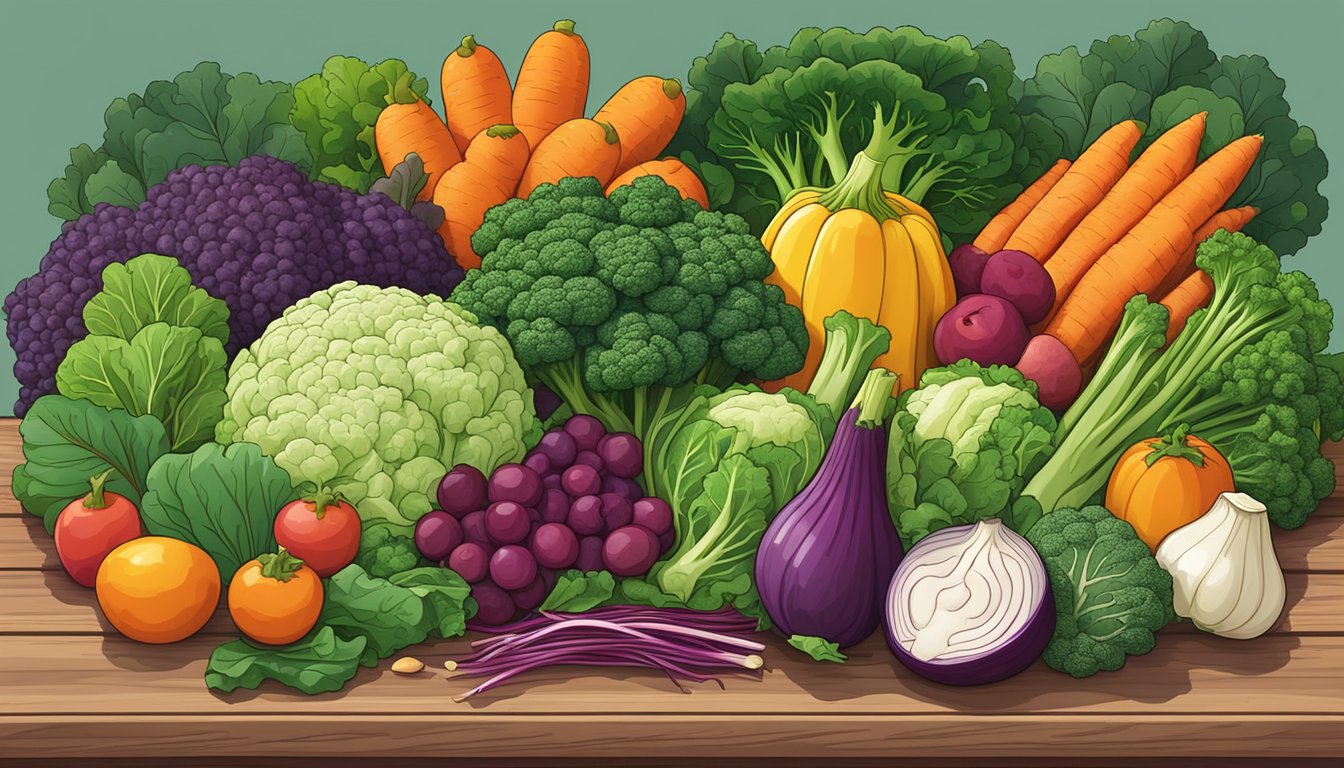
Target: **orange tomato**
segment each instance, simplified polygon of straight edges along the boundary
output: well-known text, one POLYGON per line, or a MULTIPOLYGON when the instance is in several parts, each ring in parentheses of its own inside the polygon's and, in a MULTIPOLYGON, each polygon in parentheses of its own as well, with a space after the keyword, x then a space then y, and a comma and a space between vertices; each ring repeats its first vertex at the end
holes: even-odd
POLYGON ((1212 446, 1198 437, 1186 435, 1184 427, 1178 427, 1168 436, 1146 439, 1130 447, 1118 460, 1108 482, 1105 505, 1113 514, 1131 524, 1139 537, 1154 551, 1167 535, 1203 516, 1221 493, 1234 491, 1233 475, 1227 460, 1212 446))
POLYGON ((231 617, 241 632, 259 643, 275 645, 289 644, 305 636, 316 623, 323 605, 323 586, 320 578, 314 570, 282 548, 278 553, 261 555, 240 567, 231 580, 228 592, 228 604, 231 617))
POLYGON ((192 544, 176 539, 158 536, 148 536, 131 540, 117 547, 101 562, 95 581, 98 602, 108 621, 126 637, 145 643, 173 643, 193 635, 208 621, 218 605, 221 587, 216 565, 206 552, 192 544))

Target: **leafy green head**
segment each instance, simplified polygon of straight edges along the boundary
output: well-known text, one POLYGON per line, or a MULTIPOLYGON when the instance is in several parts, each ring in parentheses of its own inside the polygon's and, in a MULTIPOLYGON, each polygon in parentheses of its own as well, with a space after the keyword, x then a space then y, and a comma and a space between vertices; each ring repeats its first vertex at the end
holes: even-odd
POLYGON ((970 361, 963 361, 924 372, 919 388, 905 392, 892 424, 888 463, 888 503, 907 547, 934 530, 998 516, 1020 533, 1040 513, 1038 508, 1018 495, 1026 479, 1051 456, 1056 422, 1053 414, 1035 400, 1035 385, 1010 366, 982 367, 970 361))
POLYGON ((1126 656, 1146 654, 1155 646, 1154 634, 1174 618, 1172 581, 1128 523, 1115 517, 1103 507, 1094 505, 1080 508, 1060 508, 1046 515, 1029 530, 1026 537, 1041 556, 1050 579, 1056 610, 1056 630, 1043 656, 1049 666, 1077 677, 1087 677, 1102 670, 1113 671, 1123 666, 1126 656))

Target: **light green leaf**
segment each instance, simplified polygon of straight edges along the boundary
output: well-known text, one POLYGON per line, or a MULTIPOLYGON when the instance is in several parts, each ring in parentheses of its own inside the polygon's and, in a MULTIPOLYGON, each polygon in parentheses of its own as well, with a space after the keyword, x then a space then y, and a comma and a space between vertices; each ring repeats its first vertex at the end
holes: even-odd
POLYGON ((89 334, 117 337, 129 341, 142 329, 153 323, 162 322, 172 326, 197 328, 205 335, 227 344, 229 311, 226 304, 192 283, 191 274, 173 258, 154 254, 143 254, 123 263, 116 262, 107 266, 102 272, 103 288, 84 306, 83 317, 89 334))
POLYGON ((394 574, 387 579, 391 585, 406 588, 422 600, 427 611, 432 617, 434 635, 441 638, 457 637, 465 633, 467 619, 474 615, 477 607, 475 602, 470 596, 471 588, 462 577, 450 569, 441 567, 420 567, 394 574))
POLYGON ((814 636, 792 635, 788 640, 789 645, 811 656, 815 661, 841 663, 847 662, 847 656, 839 651, 838 644, 827 641, 823 638, 814 636))
POLYGON ((569 570, 559 575, 555 586, 540 607, 541 611, 549 611, 571 613, 582 613, 611 600, 616 588, 615 578, 608 571, 595 571, 586 573, 575 570, 569 570))

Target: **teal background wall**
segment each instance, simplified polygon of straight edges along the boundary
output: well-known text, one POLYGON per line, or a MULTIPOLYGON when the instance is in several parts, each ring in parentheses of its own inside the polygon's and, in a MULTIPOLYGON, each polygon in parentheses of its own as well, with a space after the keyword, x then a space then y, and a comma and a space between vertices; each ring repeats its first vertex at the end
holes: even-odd
MULTIPOLYGON (((1344 201, 1344 87, 1338 62, 1340 29, 1344 29, 1344 0, 1126 0, 1122 2, 1079 2, 1075 0, 935 0, 681 0, 674 2, 571 0, 213 0, 82 0, 0 0, 0 72, 5 73, 0 129, 4 173, 0 186, 0 295, 7 295, 19 279, 32 273, 62 223, 47 213, 46 186, 66 166, 71 145, 101 143, 103 111, 113 98, 140 91, 152 80, 170 78, 204 60, 218 61, 226 72, 251 71, 265 78, 295 82, 318 70, 327 56, 338 53, 373 61, 397 56, 430 82, 435 103, 440 62, 468 32, 497 52, 513 75, 529 43, 558 18, 574 18, 592 53, 590 112, 627 79, 644 73, 684 78, 691 62, 727 30, 766 46, 786 42, 800 26, 862 28, 911 24, 937 36, 965 35, 975 42, 991 38, 1010 48, 1021 75, 1031 75, 1040 56, 1114 34, 1131 34, 1156 17, 1182 18, 1206 33, 1213 51, 1223 54, 1261 53, 1284 80, 1295 119, 1314 128, 1335 169, 1322 188, 1328 200, 1344 201)), ((1309 273, 1344 316, 1344 211, 1336 210, 1323 229, 1291 263, 1309 273)), ((0 413, 10 414, 18 387, 12 376, 13 352, 0 342, 0 413)), ((1331 349, 1344 349, 1344 334, 1336 332, 1331 349)))

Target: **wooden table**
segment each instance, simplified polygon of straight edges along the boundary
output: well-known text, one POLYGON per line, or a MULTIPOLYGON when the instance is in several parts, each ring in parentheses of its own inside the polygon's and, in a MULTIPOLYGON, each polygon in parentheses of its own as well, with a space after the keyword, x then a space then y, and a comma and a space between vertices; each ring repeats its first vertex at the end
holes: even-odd
MULTIPOLYGON (((448 680, 441 663, 463 651, 462 640, 408 650, 428 664, 427 672, 409 678, 392 674, 387 663, 363 672, 342 692, 305 698, 269 682, 258 691, 221 695, 207 691, 202 678, 206 659, 216 645, 235 634, 226 615, 217 615, 198 636, 171 646, 147 646, 120 638, 100 616, 92 593, 67 578, 38 519, 22 514, 9 492, 10 473, 21 458, 15 420, 0 420, 0 761, 33 765, 85 757, 84 765, 253 765, 261 755, 288 765, 411 765, 419 758, 474 764, 592 765, 601 757, 620 765, 818 765, 883 760, 882 765, 1158 765, 1191 755, 1217 758, 1216 765, 1280 765, 1287 760, 1344 756, 1344 487, 1299 530, 1276 534, 1276 549, 1286 576, 1289 610, 1270 635, 1247 642, 1215 638, 1176 624, 1161 632, 1156 650, 1120 670, 1077 681, 1039 664, 1009 682, 960 690, 922 681, 897 664, 878 636, 856 648, 846 665, 815 664, 772 641, 762 679, 728 679, 725 691, 706 683, 679 694, 657 673, 556 669, 458 705, 451 698, 467 684, 448 680)), ((1344 447, 1330 447, 1337 460, 1344 459, 1344 447)))

